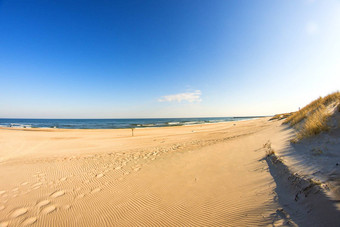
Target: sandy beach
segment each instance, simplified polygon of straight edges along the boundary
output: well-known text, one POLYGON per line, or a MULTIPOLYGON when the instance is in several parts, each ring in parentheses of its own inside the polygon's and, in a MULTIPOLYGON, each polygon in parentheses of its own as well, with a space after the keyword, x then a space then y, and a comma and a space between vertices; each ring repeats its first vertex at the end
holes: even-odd
POLYGON ((284 224, 295 225, 306 225, 315 221, 300 210, 296 210, 295 216, 291 216, 284 206, 290 203, 289 199, 283 200, 278 193, 279 184, 275 180, 265 159, 265 145, 269 140, 276 151, 284 150, 288 146, 291 132, 281 125, 282 121, 269 121, 269 117, 245 121, 174 127, 135 129, 133 137, 130 129, 101 130, 51 129, 14 129, 4 128, 0 129, 0 226, 19 226, 23 225, 42 226, 264 226, 268 225, 279 226, 284 224))
POLYGON ((263 226, 340 227, 340 0, 321 1, 311 0, 289 1, 226 1, 220 0, 198 1, 119 0, 107 1, 0 1, 0 227, 33 226, 81 227, 144 226, 186 227, 263 226))

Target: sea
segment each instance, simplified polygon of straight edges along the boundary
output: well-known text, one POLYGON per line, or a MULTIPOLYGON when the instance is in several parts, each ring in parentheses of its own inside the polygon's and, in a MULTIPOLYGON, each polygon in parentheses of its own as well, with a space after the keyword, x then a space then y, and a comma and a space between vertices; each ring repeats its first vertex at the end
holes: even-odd
POLYGON ((75 129, 110 129, 133 128, 158 127, 165 127, 182 126, 200 124, 204 124, 224 122, 247 120, 261 117, 263 116, 250 116, 248 117, 219 117, 197 118, 155 118, 133 119, 22 119, 4 118, 0 118, 0 127, 32 128, 52 128, 75 129))

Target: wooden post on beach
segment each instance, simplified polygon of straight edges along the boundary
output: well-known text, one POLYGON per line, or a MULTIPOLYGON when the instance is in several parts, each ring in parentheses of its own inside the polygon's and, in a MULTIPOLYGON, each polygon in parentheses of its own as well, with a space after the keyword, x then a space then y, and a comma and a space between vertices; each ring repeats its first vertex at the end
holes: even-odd
POLYGON ((132 136, 134 136, 134 128, 131 128, 132 132, 132 136))

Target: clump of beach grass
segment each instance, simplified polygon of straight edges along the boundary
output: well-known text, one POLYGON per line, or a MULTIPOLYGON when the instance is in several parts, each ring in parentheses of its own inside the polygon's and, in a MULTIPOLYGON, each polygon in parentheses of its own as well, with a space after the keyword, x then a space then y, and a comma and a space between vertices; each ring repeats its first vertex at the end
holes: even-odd
POLYGON ((296 142, 304 138, 314 136, 321 132, 329 130, 329 127, 327 123, 328 120, 331 115, 327 107, 331 104, 338 105, 338 111, 340 107, 340 92, 335 92, 324 97, 320 97, 309 104, 300 110, 294 113, 283 122, 288 124, 288 122, 291 126, 295 126, 299 131, 297 134, 297 138, 293 140, 296 142))
POLYGON ((275 154, 275 151, 273 149, 269 149, 267 150, 266 151, 266 155, 267 157, 275 154))
POLYGON ((268 158, 266 159, 271 160, 271 162, 275 164, 282 163, 283 163, 283 162, 282 158, 278 156, 273 148, 272 149, 271 143, 272 142, 268 141, 263 145, 263 148, 267 149, 265 151, 265 158, 268 158))
POLYGON ((273 148, 272 150, 271 143, 272 142, 268 141, 263 145, 263 149, 264 148, 266 149, 265 153, 266 151, 266 157, 270 156, 275 154, 275 152, 273 148))

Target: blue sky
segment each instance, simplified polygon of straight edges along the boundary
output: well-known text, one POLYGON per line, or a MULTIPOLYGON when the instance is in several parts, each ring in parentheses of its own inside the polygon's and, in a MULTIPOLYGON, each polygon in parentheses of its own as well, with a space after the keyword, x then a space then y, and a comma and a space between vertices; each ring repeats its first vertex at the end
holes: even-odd
POLYGON ((27 118, 115 118, 232 116, 267 115, 295 110, 314 99, 340 89, 340 0, 257 1, 192 0, 170 1, 161 0, 149 1, 58 1, 38 0, 34 1, 0 0, 0 117, 27 118))

